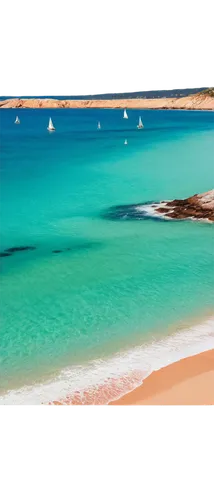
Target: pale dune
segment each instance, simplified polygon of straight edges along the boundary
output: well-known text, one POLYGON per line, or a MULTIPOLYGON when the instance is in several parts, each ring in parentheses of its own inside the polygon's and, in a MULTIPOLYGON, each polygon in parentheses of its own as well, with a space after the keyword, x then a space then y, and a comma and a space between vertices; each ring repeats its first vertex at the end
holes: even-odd
POLYGON ((183 359, 179 361, 154 372, 144 380, 142 385, 133 391, 124 396, 118 400, 110 403, 112 405, 214 405, 214 349, 191 357, 183 359))

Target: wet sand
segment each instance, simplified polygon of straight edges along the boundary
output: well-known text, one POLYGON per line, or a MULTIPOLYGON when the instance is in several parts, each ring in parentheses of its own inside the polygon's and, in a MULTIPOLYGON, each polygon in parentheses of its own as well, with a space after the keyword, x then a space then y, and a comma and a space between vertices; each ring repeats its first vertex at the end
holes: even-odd
POLYGON ((154 372, 146 378, 141 386, 116 401, 109 403, 111 405, 214 405, 214 349, 207 351, 181 360, 154 372))
POLYGON ((213 95, 205 94, 203 92, 183 97, 146 99, 144 98, 107 99, 79 99, 81 100, 65 99, 66 100, 51 98, 12 98, 0 101, 0 108, 78 108, 105 108, 120 109, 129 108, 142 109, 176 109, 209 110, 214 110, 214 99, 213 95))

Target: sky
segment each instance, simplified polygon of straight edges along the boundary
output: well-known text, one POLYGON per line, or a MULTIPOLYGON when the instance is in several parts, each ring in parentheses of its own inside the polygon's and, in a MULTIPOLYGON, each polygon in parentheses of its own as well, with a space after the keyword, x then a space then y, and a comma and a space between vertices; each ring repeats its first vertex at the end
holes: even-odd
POLYGON ((124 87, 108 87, 110 88, 102 87, 75 87, 77 88, 69 87, 16 87, 0 88, 0 93, 5 92, 10 92, 16 94, 26 93, 31 92, 41 92, 45 94, 49 94, 50 93, 54 94, 59 93, 71 93, 75 94, 92 92, 93 93, 99 93, 103 91, 119 90, 122 89, 130 92, 135 88, 141 89, 144 88, 153 88, 151 89, 161 88, 174 87, 181 88, 184 86, 192 86, 200 84, 201 85, 205 85, 209 83, 214 83, 214 80, 167 80, 161 79, 153 80, 148 78, 147 80, 143 79, 139 80, 139 85, 141 82, 141 87, 134 87, 130 88, 124 87))

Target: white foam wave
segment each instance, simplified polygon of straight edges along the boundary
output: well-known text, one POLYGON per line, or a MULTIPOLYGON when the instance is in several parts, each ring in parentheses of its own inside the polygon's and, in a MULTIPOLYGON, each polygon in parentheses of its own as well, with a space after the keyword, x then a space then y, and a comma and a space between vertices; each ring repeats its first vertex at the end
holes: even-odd
POLYGON ((165 215, 165 214, 158 212, 157 211, 158 208, 164 208, 167 206, 167 202, 162 202, 158 203, 153 203, 149 205, 142 205, 136 206, 136 210, 145 214, 151 217, 163 218, 165 219, 170 218, 165 215))
POLYGON ((86 390, 94 390, 107 383, 112 380, 124 378, 125 379, 129 378, 129 384, 119 384, 119 390, 110 396, 106 393, 105 398, 102 403, 107 403, 114 398, 116 399, 140 384, 143 378, 147 376, 153 371, 186 357, 214 348, 214 316, 203 323, 189 328, 185 330, 177 331, 172 335, 161 340, 137 347, 131 350, 117 354, 110 359, 104 360, 96 360, 84 366, 75 366, 62 370, 59 375, 53 379, 42 384, 36 384, 32 386, 26 386, 18 390, 12 390, 1 396, 0 397, 0 404, 4 405, 11 404, 35 404, 48 403, 55 400, 63 400, 68 396, 75 394, 78 390, 80 394, 86 390), (130 380, 133 374, 132 384, 130 386, 130 380))

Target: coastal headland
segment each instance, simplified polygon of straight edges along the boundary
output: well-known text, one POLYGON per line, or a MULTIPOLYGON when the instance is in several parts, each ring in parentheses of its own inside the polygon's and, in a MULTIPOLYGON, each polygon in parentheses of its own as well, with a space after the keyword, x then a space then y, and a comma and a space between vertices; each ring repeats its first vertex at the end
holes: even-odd
POLYGON ((207 192, 201 194, 197 194, 191 197, 185 199, 168 201, 169 202, 162 202, 160 207, 155 208, 155 211, 173 219, 184 219, 188 218, 201 219, 206 219, 210 221, 214 222, 214 189, 207 192))
POLYGON ((79 108, 96 108, 123 109, 125 108, 130 109, 169 109, 204 110, 214 110, 214 89, 208 89, 205 91, 183 97, 163 98, 136 98, 114 99, 68 99, 42 98, 11 98, 0 101, 0 108, 79 108))
POLYGON ((172 219, 183 220, 188 219, 205 221, 210 222, 214 222, 214 189, 213 189, 204 193, 194 195, 185 199, 164 200, 157 202, 158 201, 140 203, 129 205, 121 205, 114 207, 110 207, 103 215, 104 218, 115 220, 125 219, 128 220, 144 220, 151 217, 154 221, 162 220, 166 221, 172 219))

